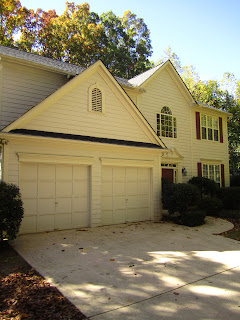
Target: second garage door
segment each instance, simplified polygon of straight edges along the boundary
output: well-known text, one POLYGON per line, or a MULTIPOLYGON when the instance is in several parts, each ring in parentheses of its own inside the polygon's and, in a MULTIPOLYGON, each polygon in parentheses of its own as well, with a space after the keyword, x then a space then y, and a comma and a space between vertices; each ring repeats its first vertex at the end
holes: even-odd
POLYGON ((145 221, 151 219, 151 169, 147 168, 121 167, 112 167, 104 166, 102 169, 102 224, 106 225, 138 221, 145 221))
POLYGON ((24 216, 21 228, 21 233, 31 232, 46 231, 60 229, 83 227, 89 226, 89 167, 82 165, 48 164, 38 163, 20 163, 20 188, 24 204, 24 216))

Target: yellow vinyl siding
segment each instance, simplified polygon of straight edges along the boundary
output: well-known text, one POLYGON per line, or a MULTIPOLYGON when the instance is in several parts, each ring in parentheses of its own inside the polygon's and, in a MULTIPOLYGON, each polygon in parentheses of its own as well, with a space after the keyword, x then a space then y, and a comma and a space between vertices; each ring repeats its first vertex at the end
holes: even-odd
MULTIPOLYGON (((225 169, 225 185, 229 187, 229 168, 228 147, 227 116, 223 113, 205 108, 192 107, 192 103, 182 89, 177 85, 176 76, 172 73, 170 68, 166 67, 144 85, 143 85, 145 92, 139 94, 137 100, 137 106, 149 122, 155 131, 157 131, 156 113, 160 113, 162 107, 166 106, 170 108, 173 116, 176 117, 177 125, 177 138, 168 138, 160 137, 168 148, 176 148, 179 153, 183 156, 182 163, 182 167, 186 168, 187 174, 185 177, 180 171, 179 175, 183 182, 187 182, 192 176, 197 176, 197 163, 203 159, 216 160, 223 164, 225 169), (218 141, 196 140, 196 126, 195 111, 216 117, 222 117, 223 121, 223 144, 218 141)), ((174 163, 171 154, 163 157, 162 161, 174 163)), ((130 97, 133 95, 132 92, 127 90, 130 97)))
MULTIPOLYGON (((224 164, 225 180, 225 186, 229 186, 230 182, 229 177, 229 167, 228 144, 227 118, 227 117, 224 113, 214 112, 214 110, 208 110, 205 108, 201 108, 194 107, 191 111, 192 129, 192 133, 193 141, 192 145, 193 149, 192 155, 193 159, 193 163, 203 162, 207 163, 209 161, 212 163, 216 162, 216 164, 221 163, 219 164, 224 164), (205 139, 200 140, 196 139, 196 122, 195 113, 196 111, 204 114, 216 117, 222 117, 223 140, 223 144, 219 141, 203 140, 205 139)), ((197 164, 193 168, 193 175, 197 177, 197 164)))
POLYGON ((168 148, 176 148, 184 158, 183 161, 182 166, 186 168, 187 172, 187 176, 183 176, 183 182, 188 181, 191 176, 192 171, 191 148, 191 129, 190 124, 191 120, 189 103, 183 95, 177 86, 168 70, 166 68, 155 77, 144 87, 145 92, 138 96, 138 107, 155 131, 157 131, 157 124, 156 115, 161 112, 161 108, 164 106, 170 107, 173 117, 176 117, 177 134, 177 138, 168 138, 160 137, 167 147, 168 148))
POLYGON ((23 126, 24 129, 29 129, 74 134, 92 136, 106 138, 119 139, 146 142, 151 142, 143 130, 131 115, 127 109, 119 99, 112 89, 108 86, 102 77, 98 72, 96 72, 90 76, 78 85, 52 104, 42 112, 40 113, 23 126), (98 83, 104 92, 105 98, 105 110, 104 114, 89 112, 89 89, 94 83, 98 83))
POLYGON ((64 75, 32 67, 4 62, 3 61, 2 66, 3 79, 1 99, 2 99, 1 118, 1 129, 18 118, 24 113, 40 102, 67 82, 67 77, 64 75))

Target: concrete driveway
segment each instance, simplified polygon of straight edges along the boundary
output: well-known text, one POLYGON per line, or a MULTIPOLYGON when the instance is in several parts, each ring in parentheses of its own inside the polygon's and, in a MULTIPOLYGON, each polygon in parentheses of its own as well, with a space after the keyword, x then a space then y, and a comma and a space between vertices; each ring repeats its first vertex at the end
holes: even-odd
POLYGON ((165 222, 161 223, 148 222, 89 229, 71 230, 19 236, 15 243, 15 249, 35 268, 49 281, 54 285, 89 318, 94 320, 111 319, 139 319, 192 319, 223 319, 240 320, 240 242, 213 234, 232 229, 231 223, 220 219, 208 218, 205 226, 190 228, 165 222))

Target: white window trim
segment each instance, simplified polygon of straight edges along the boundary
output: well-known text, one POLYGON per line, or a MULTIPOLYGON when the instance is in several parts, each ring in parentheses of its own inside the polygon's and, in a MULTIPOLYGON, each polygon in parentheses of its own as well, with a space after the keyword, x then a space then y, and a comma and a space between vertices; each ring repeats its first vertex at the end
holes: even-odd
POLYGON ((166 106, 162 106, 160 112, 156 112, 156 132, 158 136, 163 138, 178 139, 177 126, 177 120, 176 116, 174 116, 170 107, 166 106), (163 108, 163 107, 167 107, 171 112, 171 115, 168 115, 172 117, 172 129, 173 137, 168 137, 164 136, 161 134, 162 130, 161 125, 161 115, 167 115, 169 114, 165 114, 161 112, 163 108), (159 116, 159 121, 160 121, 159 125, 160 129, 159 130, 159 135, 158 132, 158 114, 159 116), (174 119, 176 123, 176 131, 174 131, 174 119), (176 137, 174 137, 174 132, 176 132, 176 137))
POLYGON ((209 167, 211 164, 214 168, 214 180, 215 182, 220 184, 220 186, 222 185, 221 168, 221 163, 217 161, 215 162, 211 161, 205 162, 207 161, 203 161, 201 164, 202 168, 202 176, 205 177, 204 175, 203 166, 206 165, 208 166, 208 176, 206 178, 210 179, 209 168, 209 167), (219 179, 221 180, 217 181, 216 180, 216 170, 215 166, 218 166, 219 168, 219 179))
POLYGON ((220 137, 219 122, 219 118, 210 114, 200 113, 200 128, 201 140, 214 142, 218 142, 220 141, 220 137), (211 117, 212 119, 212 135, 213 139, 208 139, 208 121, 207 117, 211 117), (218 140, 216 140, 214 139, 214 135, 213 120, 214 118, 217 119, 218 127, 218 140), (206 116, 206 138, 203 138, 202 133, 202 116, 206 116))
POLYGON ((105 113, 105 93, 102 87, 97 83, 94 84, 89 87, 89 91, 88 106, 88 111, 92 113, 100 115, 105 113), (102 111, 100 112, 92 110, 92 91, 95 87, 96 88, 100 90, 102 94, 102 111))

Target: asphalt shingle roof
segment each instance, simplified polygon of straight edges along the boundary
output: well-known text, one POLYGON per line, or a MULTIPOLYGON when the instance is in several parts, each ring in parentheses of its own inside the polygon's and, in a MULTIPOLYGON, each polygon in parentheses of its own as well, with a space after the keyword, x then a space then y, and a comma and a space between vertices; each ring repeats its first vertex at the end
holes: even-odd
MULTIPOLYGON (((41 56, 37 54, 33 53, 26 52, 21 50, 0 45, 0 55, 5 56, 16 58, 29 62, 39 64, 43 66, 49 67, 58 71, 66 73, 66 74, 75 75, 79 74, 85 70, 85 68, 72 64, 66 62, 62 62, 54 59, 41 56)), ((152 75, 161 65, 155 67, 131 79, 130 80, 118 77, 114 77, 120 85, 131 87, 136 87, 143 83, 146 79, 152 75)))
POLYGON ((163 64, 160 64, 155 67, 140 74, 129 80, 128 81, 129 83, 135 87, 139 86, 155 73, 162 65, 163 64))
POLYGON ((5 56, 16 58, 30 62, 43 65, 68 74, 75 75, 80 73, 86 69, 79 66, 64 62, 59 61, 51 58, 44 57, 34 53, 30 53, 17 49, 4 46, 0 45, 0 55, 5 56))

